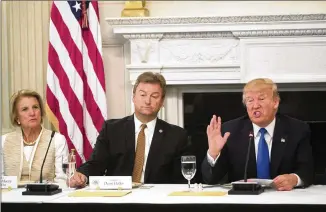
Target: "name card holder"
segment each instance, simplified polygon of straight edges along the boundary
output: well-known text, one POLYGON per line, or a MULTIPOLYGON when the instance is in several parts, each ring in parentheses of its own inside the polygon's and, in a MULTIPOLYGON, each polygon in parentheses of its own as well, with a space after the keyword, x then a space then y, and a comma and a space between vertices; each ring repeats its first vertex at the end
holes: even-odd
POLYGON ((1 188, 4 189, 13 188, 17 188, 17 176, 2 176, 1 179, 1 188))
POLYGON ((131 176, 90 176, 89 179, 89 183, 90 189, 94 189, 98 190, 100 189, 119 190, 131 190, 132 188, 132 180, 131 176))

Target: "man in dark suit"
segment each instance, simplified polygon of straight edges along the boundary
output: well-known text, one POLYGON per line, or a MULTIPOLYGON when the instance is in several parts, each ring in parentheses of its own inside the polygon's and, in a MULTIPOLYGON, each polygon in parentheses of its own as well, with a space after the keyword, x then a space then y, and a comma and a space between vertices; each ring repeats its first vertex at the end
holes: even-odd
POLYGON ((237 181, 243 179, 247 152, 249 142, 252 142, 249 158, 247 174, 247 178, 256 178, 273 179, 273 184, 277 190, 290 190, 297 186, 307 187, 312 184, 313 176, 313 161, 310 143, 310 130, 308 125, 303 122, 277 113, 280 100, 276 85, 271 79, 255 79, 247 83, 243 90, 243 102, 246 107, 248 115, 234 120, 229 121, 221 125, 221 118, 214 115, 210 123, 207 128, 207 132, 209 147, 207 155, 202 164, 202 172, 204 181, 209 184, 217 184, 227 175, 229 182, 237 181))
POLYGON ((99 135, 90 159, 80 167, 70 181, 72 187, 82 187, 86 184, 88 176, 99 176, 103 175, 114 176, 132 176, 133 182, 148 183, 178 183, 186 181, 181 174, 181 156, 187 154, 188 150, 187 134, 185 130, 177 126, 168 123, 157 118, 157 114, 163 105, 166 89, 166 83, 164 78, 161 74, 149 72, 145 72, 138 77, 133 90, 133 101, 135 111, 133 115, 125 117, 121 119, 109 120, 105 122, 99 135))

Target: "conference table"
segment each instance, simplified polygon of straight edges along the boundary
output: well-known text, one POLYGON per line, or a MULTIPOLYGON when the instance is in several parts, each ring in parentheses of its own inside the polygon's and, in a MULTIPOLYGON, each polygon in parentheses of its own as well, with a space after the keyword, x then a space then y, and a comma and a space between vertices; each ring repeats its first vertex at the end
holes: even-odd
MULTIPOLYGON (((203 185, 203 191, 193 189, 193 196, 170 196, 171 193, 179 191, 187 191, 187 184, 157 184, 143 186, 131 190, 131 193, 121 197, 71 197, 72 190, 63 189, 63 192, 52 196, 23 196, 22 193, 25 189, 21 188, 8 191, 2 189, 1 202, 1 211, 20 211, 45 212, 54 211, 59 212, 70 211, 89 211, 93 212, 98 211, 120 211, 118 212, 130 211, 134 212, 141 211, 152 211, 156 212, 189 211, 203 212, 212 211, 248 211, 252 212, 257 211, 263 212, 268 211, 278 212, 285 211, 305 211, 310 212, 321 211, 326 212, 326 185, 314 185, 304 189, 295 189, 291 191, 277 191, 273 189, 266 189, 261 195, 228 195, 228 194, 216 196, 196 196, 207 192, 227 192, 229 189, 222 186, 213 186, 203 185)), ((85 188, 78 191, 83 191, 92 192, 89 188, 85 188)), ((187 192, 180 192, 184 194, 187 192)))

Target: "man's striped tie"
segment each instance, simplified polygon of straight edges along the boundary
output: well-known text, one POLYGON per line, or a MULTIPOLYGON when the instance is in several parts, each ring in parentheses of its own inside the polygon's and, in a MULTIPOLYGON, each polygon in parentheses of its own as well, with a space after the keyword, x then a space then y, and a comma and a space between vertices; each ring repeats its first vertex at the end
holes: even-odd
POLYGON ((139 183, 141 181, 141 177, 144 163, 145 145, 145 135, 144 131, 147 126, 144 124, 141 125, 141 130, 139 133, 137 140, 137 144, 135 158, 133 172, 132 177, 132 181, 135 182, 139 183))

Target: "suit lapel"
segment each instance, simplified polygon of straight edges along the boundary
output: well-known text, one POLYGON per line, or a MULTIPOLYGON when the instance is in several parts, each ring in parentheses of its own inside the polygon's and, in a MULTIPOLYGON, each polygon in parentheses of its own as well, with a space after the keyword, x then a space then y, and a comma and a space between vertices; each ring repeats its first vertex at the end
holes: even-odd
MULTIPOLYGON (((125 138, 125 143, 127 150, 127 152, 131 152, 133 154, 130 158, 134 159, 135 157, 135 141, 136 143, 135 136, 135 125, 133 115, 131 116, 129 116, 126 123, 125 122, 124 131, 126 137, 125 138)), ((134 164, 134 160, 131 160, 131 174, 134 164)))
POLYGON ((146 164, 145 174, 145 178, 144 181, 146 182, 149 175, 153 167, 155 167, 155 163, 158 159, 157 156, 159 155, 162 144, 163 138, 165 133, 165 129, 160 119, 157 119, 157 120, 150 148, 146 164))
POLYGON ((241 136, 240 140, 243 140, 244 142, 243 148, 244 148, 246 152, 244 160, 246 160, 247 152, 249 143, 249 139, 251 143, 250 152, 248 164, 247 173, 247 177, 250 178, 255 178, 257 174, 256 165, 256 160, 255 145, 254 136, 251 140, 248 134, 252 133, 253 135, 253 126, 250 120, 251 119, 246 119, 242 130, 241 132, 241 136))
POLYGON ((286 123, 282 122, 282 120, 280 116, 276 116, 276 120, 275 127, 272 144, 271 157, 271 169, 270 167, 271 173, 271 177, 276 177, 277 175, 277 171, 278 169, 283 156, 284 152, 286 146, 287 134, 285 130, 286 126, 285 127, 286 123))

